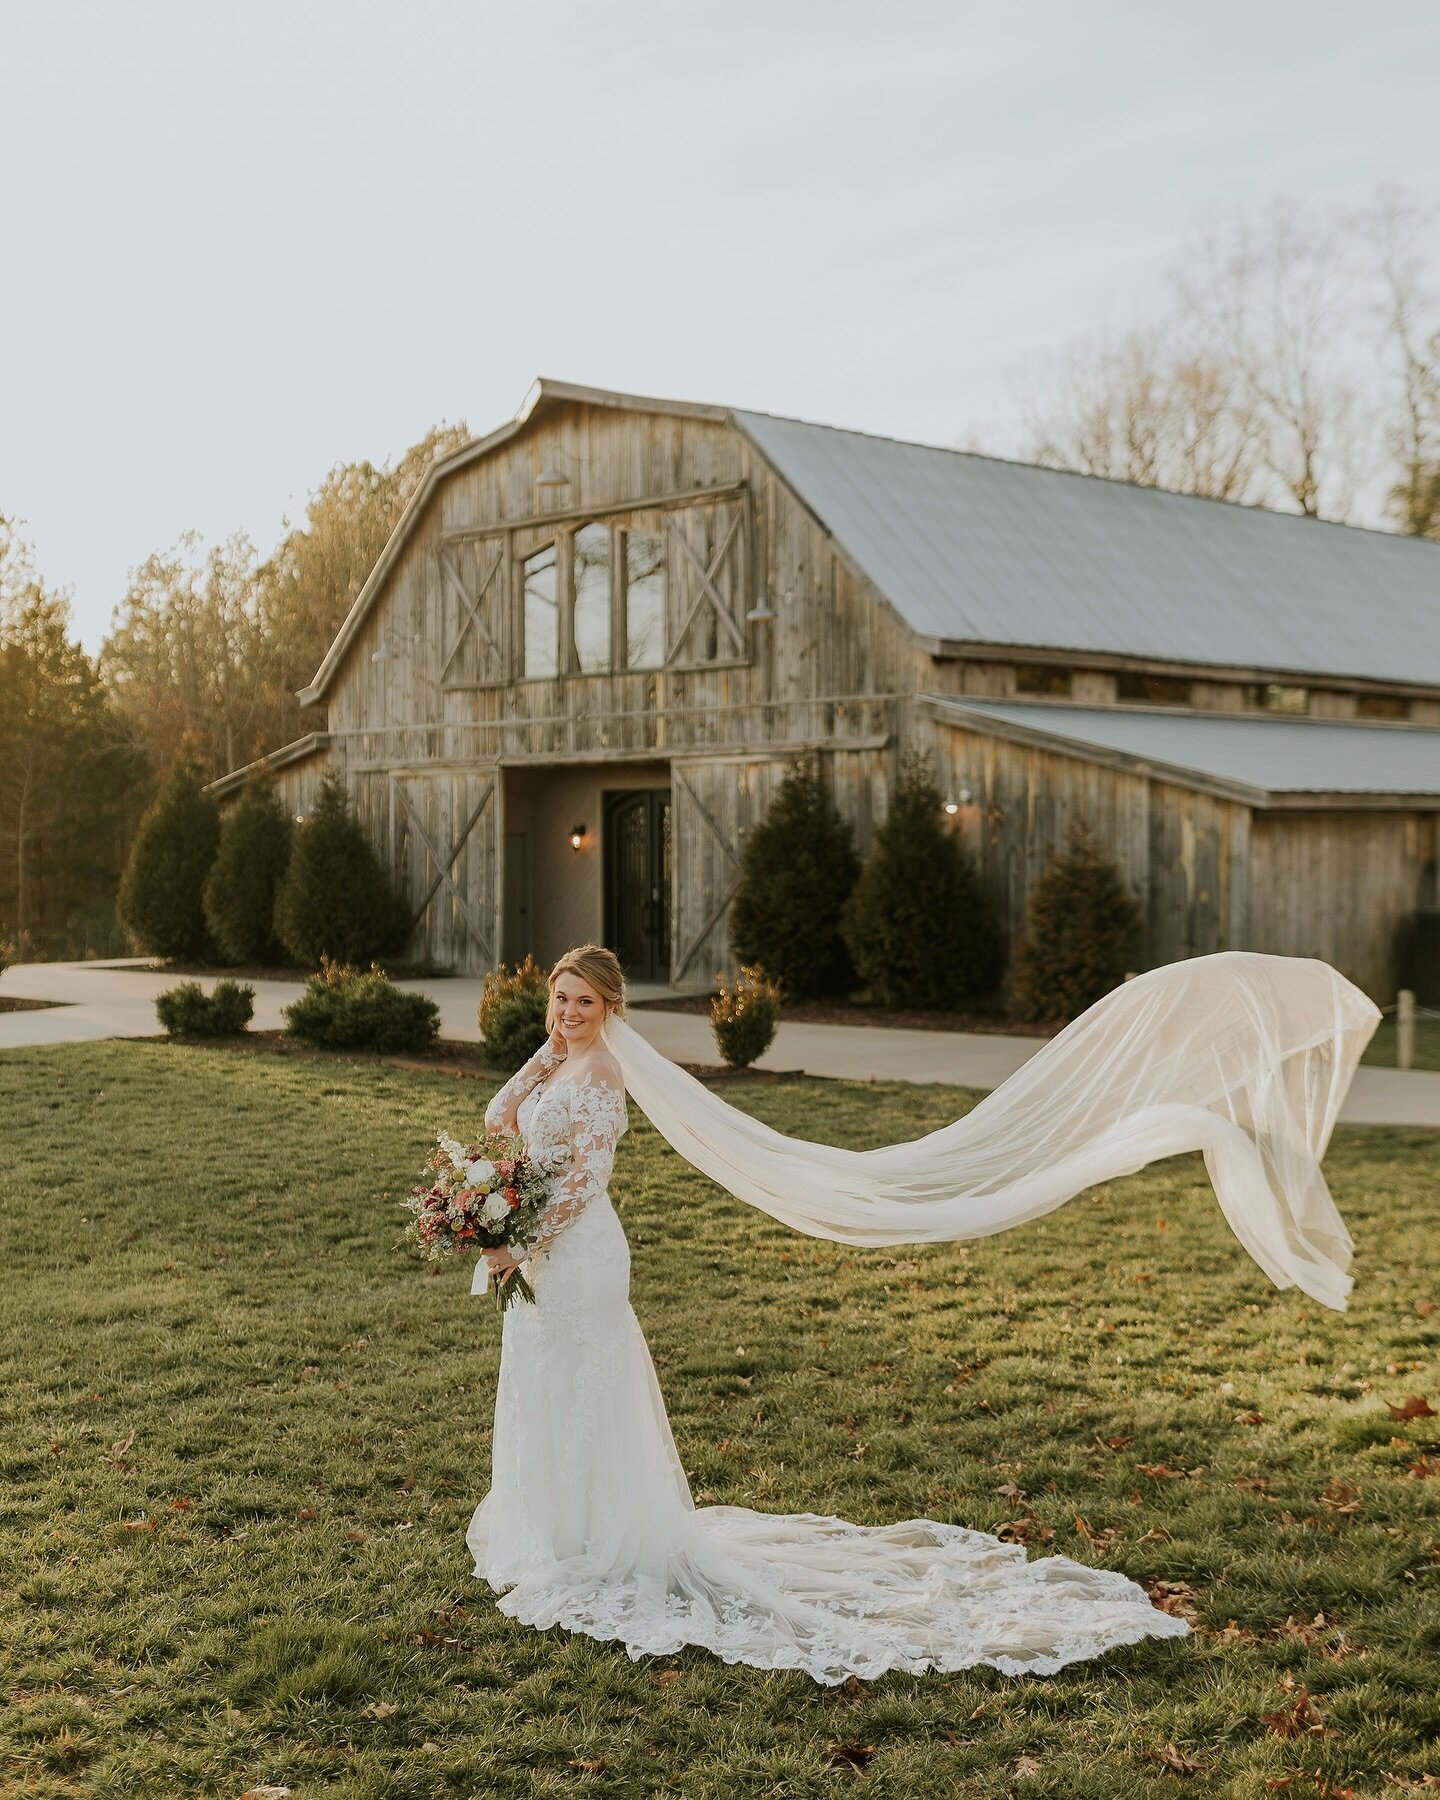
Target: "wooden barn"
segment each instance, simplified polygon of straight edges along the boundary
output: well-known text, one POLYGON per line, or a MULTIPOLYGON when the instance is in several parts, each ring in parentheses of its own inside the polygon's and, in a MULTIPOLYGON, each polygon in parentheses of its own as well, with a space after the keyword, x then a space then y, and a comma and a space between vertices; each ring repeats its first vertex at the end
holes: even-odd
MULTIPOLYGON (((540 380, 513 420, 431 468, 301 699, 324 709, 324 725, 265 759, 298 816, 327 769, 340 770, 362 819, 415 911, 410 955, 473 974, 533 952, 542 963, 587 938, 615 946, 633 983, 702 989, 734 965, 726 923, 744 844, 791 759, 809 759, 866 849, 907 749, 932 752, 953 827, 973 847, 1016 927, 1035 875, 1077 817, 1107 842, 1143 909, 1146 966, 1226 946, 1326 956, 1384 1002, 1394 996, 1396 931, 1419 907, 1435 907, 1440 796, 1440 545, 730 408, 632 396, 540 380)), ((212 783, 223 804, 262 764, 212 783)))

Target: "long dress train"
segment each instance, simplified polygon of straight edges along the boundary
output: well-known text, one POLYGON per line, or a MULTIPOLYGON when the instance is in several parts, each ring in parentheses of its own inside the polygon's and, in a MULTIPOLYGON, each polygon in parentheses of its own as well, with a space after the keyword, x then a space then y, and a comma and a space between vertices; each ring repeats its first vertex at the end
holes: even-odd
MULTIPOLYGON (((725 1505, 695 1506, 676 1448, 652 1360, 629 1298, 630 1249, 607 1191, 616 1144, 627 1127, 624 1087, 596 1066, 571 1079, 547 1044, 493 1098, 485 1116, 490 1124, 521 1093, 517 1122, 535 1156, 570 1147, 570 1163, 547 1210, 542 1250, 527 1266, 537 1303, 516 1302, 505 1312, 492 1448, 492 1482, 466 1530, 476 1577, 489 1581, 505 1614, 540 1629, 553 1625, 624 1644, 632 1660, 699 1644, 730 1663, 802 1671, 825 1685, 900 1669, 916 1674, 988 1664, 1010 1675, 1043 1674, 1143 1638, 1183 1636, 1189 1625, 1157 1609, 1135 1581, 1057 1554, 1029 1561, 1023 1548, 957 1525, 919 1518, 871 1528, 816 1513, 778 1514, 725 1505)), ((472 1289, 482 1290, 488 1274, 482 1258, 472 1289)))

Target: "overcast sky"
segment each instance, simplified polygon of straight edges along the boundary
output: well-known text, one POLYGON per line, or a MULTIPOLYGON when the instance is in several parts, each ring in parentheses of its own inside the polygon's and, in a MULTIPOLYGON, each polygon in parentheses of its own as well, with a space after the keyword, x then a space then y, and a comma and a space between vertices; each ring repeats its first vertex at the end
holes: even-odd
POLYGON ((486 432, 513 415, 534 376, 755 408, 933 442, 1013 446, 1026 381, 1070 340, 1153 313, 1175 254, 1206 217, 1280 196, 1358 206, 1390 182, 1425 200, 1440 196, 1440 5, 1431 0, 1210 0, 1202 9, 1135 0, 729 1, 549 0, 283 0, 0 0, 0 332, 0 511, 22 518, 47 582, 72 588, 78 633, 95 650, 134 566, 191 526, 212 542, 243 528, 265 552, 335 461, 390 458, 443 419, 486 432))

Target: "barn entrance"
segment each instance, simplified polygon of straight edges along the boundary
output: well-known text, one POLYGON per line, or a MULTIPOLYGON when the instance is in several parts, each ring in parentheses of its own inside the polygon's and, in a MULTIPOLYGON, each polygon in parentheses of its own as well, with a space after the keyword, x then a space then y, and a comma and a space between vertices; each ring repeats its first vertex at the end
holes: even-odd
POLYGON ((604 907, 604 942, 615 949, 629 982, 668 982, 670 973, 671 801, 669 787, 607 792, 603 801, 604 907))

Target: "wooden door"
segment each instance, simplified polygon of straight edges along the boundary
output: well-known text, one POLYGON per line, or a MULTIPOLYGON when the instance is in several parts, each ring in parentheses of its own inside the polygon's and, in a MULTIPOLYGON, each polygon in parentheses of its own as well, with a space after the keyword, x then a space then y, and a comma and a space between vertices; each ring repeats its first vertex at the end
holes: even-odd
POLYGON ((605 942, 614 949, 630 981, 668 982, 670 965, 671 801, 669 788, 608 793, 604 798, 603 831, 605 866, 605 942))

